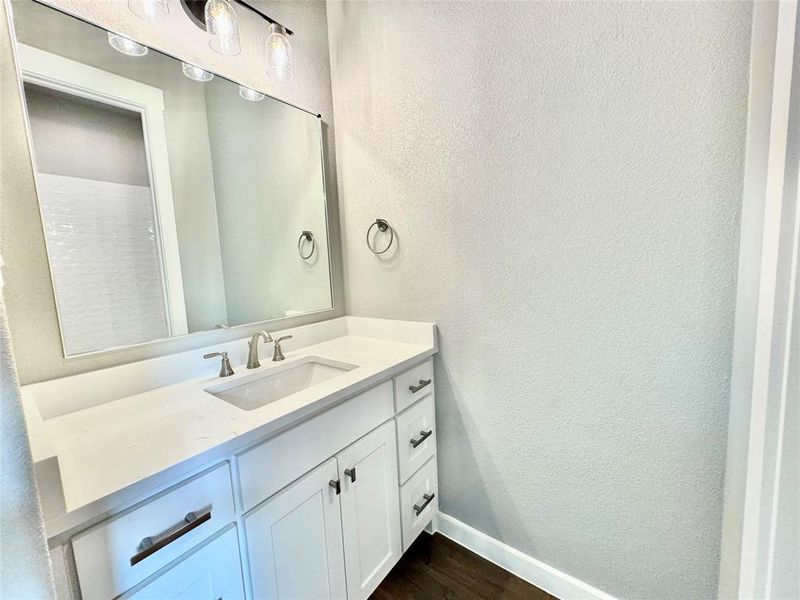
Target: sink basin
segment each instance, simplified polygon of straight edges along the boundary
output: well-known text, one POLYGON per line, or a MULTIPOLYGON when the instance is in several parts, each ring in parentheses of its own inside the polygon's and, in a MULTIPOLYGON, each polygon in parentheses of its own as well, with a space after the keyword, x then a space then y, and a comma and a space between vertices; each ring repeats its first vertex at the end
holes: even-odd
POLYGON ((243 410, 253 410, 352 370, 356 365, 315 357, 306 357, 298 361, 261 373, 257 372, 245 377, 238 378, 234 381, 219 384, 205 389, 205 391, 243 410))

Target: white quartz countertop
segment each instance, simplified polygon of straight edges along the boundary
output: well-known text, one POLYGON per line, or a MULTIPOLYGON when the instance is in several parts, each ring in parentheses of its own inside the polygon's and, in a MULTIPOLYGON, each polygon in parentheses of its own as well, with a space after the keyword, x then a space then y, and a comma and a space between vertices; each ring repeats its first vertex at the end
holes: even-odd
POLYGON ((254 443, 264 436, 293 424, 408 368, 436 351, 435 335, 431 343, 412 343, 354 335, 348 334, 285 353, 286 361, 276 363, 269 360, 268 346, 261 348, 261 367, 249 370, 242 364, 234 364, 235 375, 225 378, 202 376, 39 421, 34 432, 38 440, 45 439, 58 460, 66 514, 114 496, 121 490, 192 460, 194 466, 205 457, 211 461, 221 453, 234 452, 254 443), (253 410, 243 410, 204 391, 222 382, 233 383, 239 379, 284 368, 307 357, 316 357, 357 365, 354 369, 253 410))

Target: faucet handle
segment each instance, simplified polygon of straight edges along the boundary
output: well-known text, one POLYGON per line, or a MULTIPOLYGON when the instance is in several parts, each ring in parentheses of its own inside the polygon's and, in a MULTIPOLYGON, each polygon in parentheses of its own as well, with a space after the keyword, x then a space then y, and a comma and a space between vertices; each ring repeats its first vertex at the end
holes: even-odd
POLYGON ((225 377, 233 375, 235 373, 231 367, 228 357, 228 353, 224 351, 221 352, 215 352, 209 353, 204 355, 204 359, 207 359, 219 356, 222 358, 220 371, 219 376, 221 377, 225 377))
POLYGON ((290 339, 294 336, 290 335, 286 335, 274 340, 274 344, 273 361, 281 361, 285 359, 280 342, 290 339))

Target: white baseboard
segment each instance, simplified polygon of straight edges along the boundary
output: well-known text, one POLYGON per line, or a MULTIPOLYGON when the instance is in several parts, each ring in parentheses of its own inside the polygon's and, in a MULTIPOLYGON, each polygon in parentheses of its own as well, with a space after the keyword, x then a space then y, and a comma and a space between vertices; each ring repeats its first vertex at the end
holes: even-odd
POLYGON ((578 579, 521 552, 471 527, 448 515, 440 512, 435 521, 436 531, 484 558, 556 597, 565 600, 616 600, 614 597, 578 579))

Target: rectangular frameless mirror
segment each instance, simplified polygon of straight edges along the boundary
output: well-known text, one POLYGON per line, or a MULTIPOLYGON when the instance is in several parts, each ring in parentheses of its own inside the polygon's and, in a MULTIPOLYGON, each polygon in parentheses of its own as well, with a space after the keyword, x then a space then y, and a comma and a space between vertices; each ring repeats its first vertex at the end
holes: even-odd
POLYGON ((128 40, 121 43, 128 55, 112 47, 113 37, 104 30, 33 1, 12 2, 17 45, 32 142, 39 202, 65 357, 198 332, 331 309, 332 305, 320 118, 128 40))

